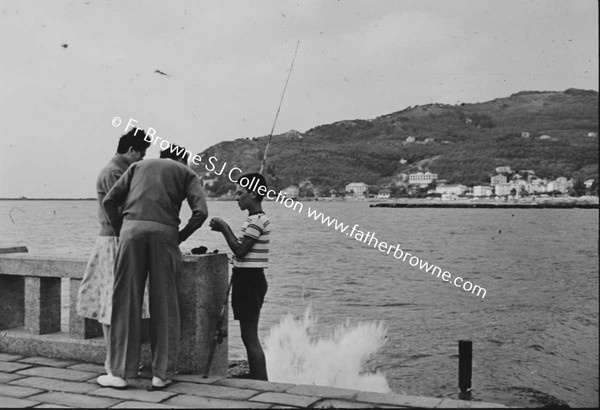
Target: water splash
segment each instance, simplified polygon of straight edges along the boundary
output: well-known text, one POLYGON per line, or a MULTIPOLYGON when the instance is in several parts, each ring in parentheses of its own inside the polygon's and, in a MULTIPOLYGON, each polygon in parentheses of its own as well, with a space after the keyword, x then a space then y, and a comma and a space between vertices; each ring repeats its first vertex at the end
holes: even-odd
POLYGON ((364 364, 385 342, 387 327, 381 322, 361 322, 355 325, 346 324, 337 326, 330 334, 323 337, 311 337, 310 333, 317 320, 311 313, 310 305, 305 311, 303 317, 295 318, 291 313, 284 316, 278 324, 271 328, 265 342, 265 352, 267 363, 267 370, 270 381, 279 382, 339 387, 351 389, 386 393, 391 391, 384 375, 378 372, 372 373, 361 372, 364 364))

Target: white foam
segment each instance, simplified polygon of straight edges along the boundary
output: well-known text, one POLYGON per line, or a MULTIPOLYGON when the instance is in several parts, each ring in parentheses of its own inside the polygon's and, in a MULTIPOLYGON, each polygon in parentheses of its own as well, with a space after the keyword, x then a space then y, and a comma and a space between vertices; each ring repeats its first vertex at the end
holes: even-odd
POLYGON ((361 372, 366 361, 380 349, 385 342, 387 328, 382 322, 361 322, 354 325, 346 324, 337 326, 330 334, 320 337, 311 337, 310 333, 317 320, 311 314, 311 307, 308 306, 302 317, 296 319, 292 314, 285 315, 278 324, 272 327, 265 341, 265 351, 269 380, 275 382, 329 386, 386 393, 391 391, 384 375, 379 372, 371 373, 361 372))

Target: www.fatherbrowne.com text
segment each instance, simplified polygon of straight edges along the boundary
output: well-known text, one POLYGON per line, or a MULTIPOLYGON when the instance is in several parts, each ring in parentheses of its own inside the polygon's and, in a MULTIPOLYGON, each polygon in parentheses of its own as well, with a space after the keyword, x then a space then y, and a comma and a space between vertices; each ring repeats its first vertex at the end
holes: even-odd
MULTIPOLYGON (((408 252, 403 251, 399 244, 390 246, 387 242, 377 239, 374 232, 364 232, 358 229, 360 225, 356 224, 351 228, 346 224, 307 207, 307 216, 328 226, 362 243, 377 249, 387 255, 392 254, 395 259, 405 262, 437 277, 465 291, 485 298, 487 289, 457 276, 452 279, 452 274, 408 252)), ((284 205, 287 208, 302 213, 305 205, 279 192, 269 190, 263 185, 258 186, 258 181, 255 177, 251 180, 245 177, 237 179, 243 172, 240 168, 233 166, 229 171, 227 175, 230 181, 239 184, 250 191, 254 190, 268 199, 284 205)), ((169 149, 184 158, 186 154, 191 162, 196 165, 202 165, 202 156, 194 155, 189 151, 173 145, 167 140, 157 136, 155 128, 149 127, 144 140, 155 145, 160 141, 159 145, 162 150, 169 149)), ((212 155, 204 165, 206 170, 219 176, 224 173, 227 163, 222 164, 220 171, 216 172, 219 160, 212 155)), ((130 118, 126 127, 125 132, 131 127, 136 127, 137 121, 130 118)), ((118 127, 121 123, 120 117, 113 117, 113 127, 118 127)))

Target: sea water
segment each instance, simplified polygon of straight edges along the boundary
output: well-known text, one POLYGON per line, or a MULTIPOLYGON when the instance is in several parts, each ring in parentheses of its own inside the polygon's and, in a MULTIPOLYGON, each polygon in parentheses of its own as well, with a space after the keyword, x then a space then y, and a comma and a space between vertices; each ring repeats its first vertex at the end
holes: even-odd
MULTIPOLYGON (((479 298, 362 243, 300 213, 295 213, 276 203, 264 203, 264 208, 271 221, 270 267, 265 271, 269 286, 259 323, 259 337, 264 344, 272 328, 290 313, 300 319, 309 302, 318 318, 308 330, 313 342, 330 337, 336 329, 349 319, 352 324, 383 321, 387 330, 385 343, 363 364, 360 372, 384 374, 392 391, 425 396, 458 398, 458 340, 473 340, 473 399, 523 407, 543 404, 539 397, 553 396, 575 407, 598 407, 598 309, 598 210, 573 209, 412 209, 369 208, 367 203, 327 203, 319 201, 304 204, 352 226, 359 223, 361 230, 374 232, 377 237, 448 271, 487 288, 486 298, 479 298)), ((30 253, 86 257, 92 249, 98 230, 96 201, 0 201, 0 246, 28 246, 30 253)), ((204 226, 180 246, 184 253, 200 245, 224 253, 229 251, 222 236, 204 226)), ((208 202, 210 217, 223 217, 237 232, 245 217, 235 202, 208 202)), ((228 345, 230 359, 246 357, 237 322, 232 319, 230 308, 228 345)), ((182 226, 191 213, 185 203, 182 208, 182 226)))
POLYGON ((385 343, 387 329, 382 322, 362 322, 352 325, 348 321, 331 329, 329 333, 323 336, 314 335, 313 330, 317 320, 309 306, 299 318, 291 314, 284 315, 277 324, 272 327, 264 341, 269 381, 297 384, 328 386, 385 393, 391 392, 385 376, 378 371, 371 373, 365 370, 365 365, 385 343))

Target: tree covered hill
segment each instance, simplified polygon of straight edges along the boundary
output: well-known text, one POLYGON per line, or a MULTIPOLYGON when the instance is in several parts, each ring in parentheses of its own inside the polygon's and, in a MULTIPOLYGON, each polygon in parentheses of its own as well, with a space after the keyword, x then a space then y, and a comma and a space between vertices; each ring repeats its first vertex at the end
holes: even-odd
MULTIPOLYGON (((381 185, 396 181, 399 173, 430 171, 449 182, 470 185, 488 183, 495 167, 507 165, 516 170, 534 170, 538 177, 555 178, 559 176, 581 179, 598 178, 598 91, 569 89, 563 92, 525 91, 483 103, 453 105, 433 104, 411 107, 370 120, 348 120, 315 127, 303 133, 292 131, 273 137, 269 150, 265 172, 272 187, 278 189, 307 180, 322 190, 332 189, 341 190, 350 182, 364 182, 371 185, 381 185), (529 139, 522 136, 523 132, 529 133, 529 139)), ((260 167, 268 136, 221 142, 200 153, 203 159, 203 165, 194 167, 198 173, 205 173, 204 164, 211 155, 218 159, 217 173, 221 168, 221 164, 228 162, 228 167, 237 166, 246 172, 257 171, 260 167)), ((225 193, 232 186, 224 173, 213 189, 215 194, 225 193)))

